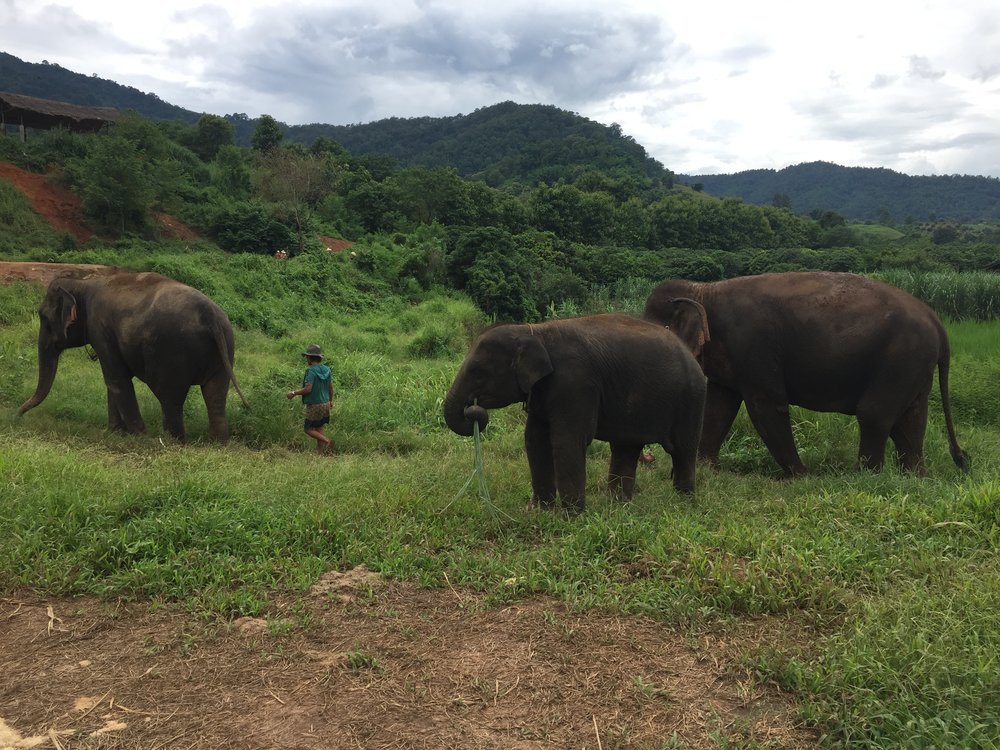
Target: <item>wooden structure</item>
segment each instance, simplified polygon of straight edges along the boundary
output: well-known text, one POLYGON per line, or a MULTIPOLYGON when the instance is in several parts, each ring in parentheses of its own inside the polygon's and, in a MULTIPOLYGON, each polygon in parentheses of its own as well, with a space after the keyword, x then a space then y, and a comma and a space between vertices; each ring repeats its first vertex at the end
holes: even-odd
POLYGON ((96 132, 116 121, 120 115, 117 109, 106 107, 89 107, 17 94, 0 92, 0 133, 6 133, 7 126, 19 126, 21 140, 25 141, 27 128, 44 129, 63 127, 75 132, 96 132))

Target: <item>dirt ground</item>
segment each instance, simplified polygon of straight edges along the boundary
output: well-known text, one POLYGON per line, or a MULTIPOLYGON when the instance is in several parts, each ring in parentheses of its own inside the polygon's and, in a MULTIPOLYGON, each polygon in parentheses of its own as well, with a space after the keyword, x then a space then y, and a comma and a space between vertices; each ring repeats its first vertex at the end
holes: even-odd
POLYGON ((760 620, 693 639, 646 618, 572 612, 553 600, 537 598, 488 609, 477 595, 455 589, 429 590, 382 580, 362 566, 346 573, 327 573, 304 598, 278 604, 267 619, 244 618, 231 623, 208 623, 175 608, 80 599, 44 599, 28 594, 0 599, 0 748, 246 748, 250 749, 429 748, 703 748, 757 746, 780 748, 813 747, 816 735, 798 726, 795 704, 775 689, 754 686, 738 665, 742 653, 758 644, 789 636, 787 622, 760 620))
MULTIPOLYGON (((269 618, 208 623, 174 606, 41 597, 29 592, 0 598, 0 748, 171 750, 189 748, 276 750, 419 748, 565 748, 624 749, 745 747, 804 748, 816 746, 816 734, 799 726, 795 702, 774 688, 755 686, 740 665, 743 655, 761 644, 807 639, 792 623, 778 619, 750 620, 696 639, 647 618, 572 612, 555 600, 538 598, 490 609, 475 593, 455 589, 429 590, 381 579, 363 568, 327 573, 303 598, 275 603, 269 618)), ((89 239, 71 192, 58 190, 43 177, 0 163, 0 176, 25 188, 37 211, 79 240, 89 239)), ((101 272, 107 267, 0 262, 0 279, 45 283, 57 274, 101 272)))
MULTIPOLYGON (((94 239, 95 233, 81 221, 80 200, 75 193, 57 184, 50 176, 29 172, 7 162, 0 162, 0 178, 13 184, 24 192, 35 212, 47 221, 57 230, 69 233, 81 244, 94 239)), ((154 212, 153 217, 162 236, 186 240, 198 239, 198 234, 175 218, 166 214, 154 212)))

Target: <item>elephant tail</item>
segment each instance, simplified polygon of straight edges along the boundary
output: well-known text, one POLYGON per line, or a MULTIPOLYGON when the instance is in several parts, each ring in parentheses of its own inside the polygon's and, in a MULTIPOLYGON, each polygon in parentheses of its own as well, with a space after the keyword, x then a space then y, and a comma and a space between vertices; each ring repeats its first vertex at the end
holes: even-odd
POLYGON ((970 460, 960 447, 958 443, 951 412, 948 380, 950 361, 950 351, 946 333, 942 329, 941 334, 942 346, 938 361, 939 379, 939 385, 951 456, 954 462, 963 472, 968 473, 970 469, 970 460))
POLYGON ((217 321, 213 325, 213 331, 220 356, 226 370, 227 374, 242 402, 245 408, 249 410, 250 406, 240 387, 233 368, 233 359, 230 355, 230 351, 227 338, 222 326, 217 321))

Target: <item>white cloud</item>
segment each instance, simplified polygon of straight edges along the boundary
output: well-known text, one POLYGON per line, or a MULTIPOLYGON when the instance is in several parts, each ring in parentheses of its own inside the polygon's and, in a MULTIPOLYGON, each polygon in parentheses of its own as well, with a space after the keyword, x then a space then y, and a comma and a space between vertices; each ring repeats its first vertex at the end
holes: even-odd
POLYGON ((606 123, 616 122, 667 167, 680 173, 727 172, 822 160, 848 165, 883 166, 911 173, 973 173, 1000 176, 1000 142, 988 134, 1000 132, 1000 7, 992 0, 844 1, 824 8, 794 0, 678 4, 650 0, 492 3, 452 0, 303 0, 293 5, 266 0, 176 0, 153 4, 100 0, 44 0, 40 5, 0 0, 1 49, 31 62, 45 60, 154 93, 169 102, 200 112, 270 114, 288 123, 356 123, 380 118, 454 115, 505 100, 553 104, 606 123))

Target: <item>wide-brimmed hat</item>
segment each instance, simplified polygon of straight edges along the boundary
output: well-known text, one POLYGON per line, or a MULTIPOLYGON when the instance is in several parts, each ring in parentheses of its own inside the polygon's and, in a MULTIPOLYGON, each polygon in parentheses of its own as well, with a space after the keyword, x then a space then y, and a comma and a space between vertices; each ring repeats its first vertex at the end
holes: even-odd
POLYGON ((313 344, 308 346, 302 354, 307 357, 321 359, 323 359, 320 346, 316 344, 313 344))

